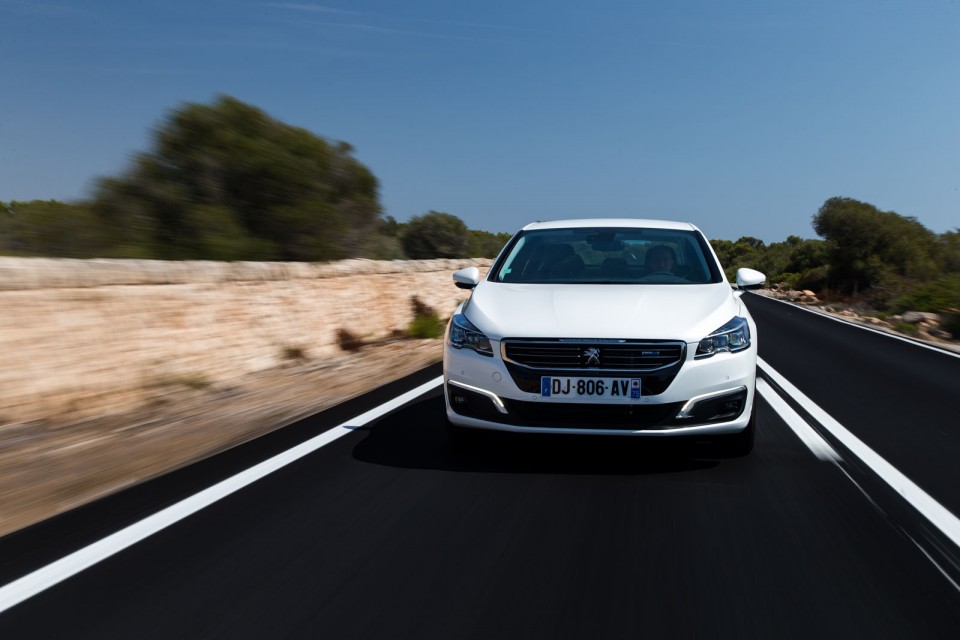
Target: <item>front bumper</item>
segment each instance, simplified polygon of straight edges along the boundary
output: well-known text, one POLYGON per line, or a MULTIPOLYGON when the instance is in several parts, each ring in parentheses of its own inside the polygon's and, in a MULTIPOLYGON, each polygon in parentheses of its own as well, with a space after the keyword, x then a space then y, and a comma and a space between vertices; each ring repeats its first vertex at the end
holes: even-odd
MULTIPOLYGON (((696 344, 687 345, 684 362, 666 388, 652 387, 653 392, 632 402, 597 402, 590 399, 568 399, 557 401, 519 388, 504 362, 498 355, 487 357, 466 349, 456 349, 446 344, 444 354, 444 389, 447 417, 456 426, 517 432, 606 435, 627 435, 659 437, 732 434, 744 431, 750 420, 755 390, 756 364, 756 345, 735 354, 723 353, 704 359, 695 359, 696 344)), ((584 375, 608 376, 609 372, 584 371, 584 375)), ((494 353, 499 354, 498 345, 494 345, 494 353)))

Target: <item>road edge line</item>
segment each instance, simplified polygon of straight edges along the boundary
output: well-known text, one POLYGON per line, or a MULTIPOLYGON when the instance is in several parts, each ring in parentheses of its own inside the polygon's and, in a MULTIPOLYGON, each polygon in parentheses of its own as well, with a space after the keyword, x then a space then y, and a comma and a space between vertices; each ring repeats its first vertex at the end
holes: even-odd
POLYGON ((443 378, 439 376, 427 382, 304 442, 234 475, 85 547, 9 583, 0 588, 0 615, 7 610, 180 521, 336 440, 377 419, 441 385, 443 378))
POLYGON ((757 391, 763 398, 779 415, 787 425, 820 461, 836 462, 842 459, 833 447, 794 410, 763 378, 757 378, 757 391))
POLYGON ((960 549, 960 520, 951 512, 847 429, 761 358, 758 356, 758 364, 775 383, 795 400, 821 425, 863 463, 926 518, 926 519, 960 549))

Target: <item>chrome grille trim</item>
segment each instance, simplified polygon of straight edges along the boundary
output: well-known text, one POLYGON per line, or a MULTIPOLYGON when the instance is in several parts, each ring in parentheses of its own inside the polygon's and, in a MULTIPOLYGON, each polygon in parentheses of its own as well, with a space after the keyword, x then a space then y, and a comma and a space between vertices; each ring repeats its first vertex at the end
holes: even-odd
POLYGON ((618 372, 655 372, 677 366, 684 361, 686 353, 686 343, 681 341, 561 339, 526 339, 506 338, 501 341, 501 356, 505 362, 533 371, 618 372), (599 349, 601 366, 588 367, 584 363, 583 352, 589 348, 599 349))

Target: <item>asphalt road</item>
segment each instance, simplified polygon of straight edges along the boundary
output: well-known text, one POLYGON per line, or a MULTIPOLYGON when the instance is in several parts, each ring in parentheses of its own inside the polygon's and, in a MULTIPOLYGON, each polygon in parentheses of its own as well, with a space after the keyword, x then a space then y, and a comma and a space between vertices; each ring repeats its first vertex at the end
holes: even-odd
MULTIPOLYGON (((953 403, 960 389, 960 359, 860 329, 773 301, 747 296, 758 326, 766 393, 759 402, 757 449, 747 458, 714 460, 699 449, 634 440, 492 437, 472 451, 453 448, 442 430, 439 387, 77 574, 0 613, 0 638, 636 638, 641 637, 960 638, 960 575, 956 544, 812 415, 809 403, 785 393, 776 372, 954 515, 960 512, 957 465, 960 429, 953 403), (828 461, 815 456, 769 401, 776 392, 837 454, 828 461)), ((334 426, 440 374, 437 366, 230 452, 0 540, 0 585, 6 584, 334 426)))

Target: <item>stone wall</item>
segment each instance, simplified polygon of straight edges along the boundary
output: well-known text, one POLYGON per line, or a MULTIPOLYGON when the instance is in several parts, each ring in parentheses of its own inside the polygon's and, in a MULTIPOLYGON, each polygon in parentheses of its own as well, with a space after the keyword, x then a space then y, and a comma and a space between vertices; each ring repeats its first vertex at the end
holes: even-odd
POLYGON ((187 262, 0 258, 0 419, 0 423, 41 418, 65 412, 80 413, 114 409, 142 402, 163 385, 220 385, 235 377, 281 365, 292 359, 319 362, 341 354, 337 332, 344 329, 368 342, 405 330, 413 317, 412 298, 416 296, 446 320, 467 293, 453 286, 451 272, 466 266, 489 267, 490 259, 407 261, 348 260, 332 264, 187 262))

